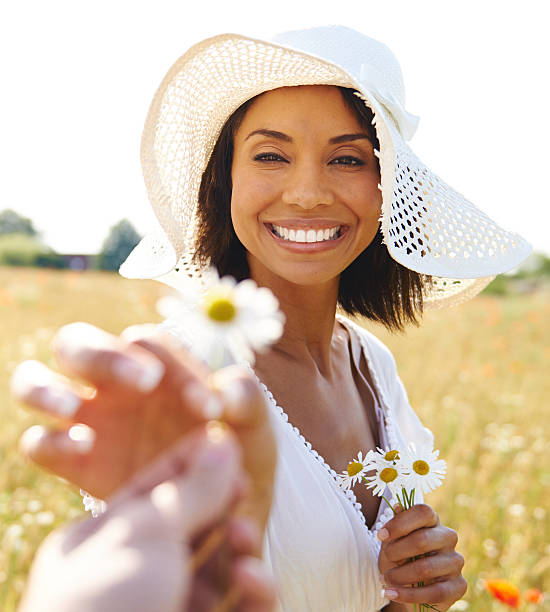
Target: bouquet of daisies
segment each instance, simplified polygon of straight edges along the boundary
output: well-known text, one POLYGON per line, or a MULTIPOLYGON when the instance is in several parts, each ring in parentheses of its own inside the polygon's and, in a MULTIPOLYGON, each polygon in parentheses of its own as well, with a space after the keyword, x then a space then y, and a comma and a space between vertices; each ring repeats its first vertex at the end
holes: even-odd
POLYGON ((379 448, 375 451, 369 451, 364 457, 362 452, 348 464, 347 468, 339 476, 339 483, 342 488, 349 489, 359 481, 364 481, 373 494, 383 498, 392 509, 397 500, 403 509, 408 509, 414 505, 415 492, 427 493, 439 487, 446 472, 446 464, 444 460, 438 458, 440 452, 424 444, 418 448, 414 443, 410 443, 405 450, 383 450, 379 448), (390 501, 384 496, 387 488, 391 496, 390 501))
MULTIPOLYGON (((352 487, 358 482, 364 482, 374 495, 382 497, 395 513, 394 506, 397 501, 404 510, 411 508, 415 503, 415 492, 420 491, 423 495, 435 489, 441 484, 446 472, 446 464, 444 460, 438 458, 439 451, 433 449, 431 445, 422 445, 418 447, 412 442, 404 449, 383 450, 378 447, 376 451, 370 450, 363 458, 363 453, 359 452, 356 458, 351 461, 343 472, 339 476, 339 485, 346 490, 352 487), (389 500, 385 495, 389 491, 389 500)), ((437 609, 428 604, 420 604, 420 610, 431 609, 437 609)), ((416 586, 423 586, 422 582, 416 586)))

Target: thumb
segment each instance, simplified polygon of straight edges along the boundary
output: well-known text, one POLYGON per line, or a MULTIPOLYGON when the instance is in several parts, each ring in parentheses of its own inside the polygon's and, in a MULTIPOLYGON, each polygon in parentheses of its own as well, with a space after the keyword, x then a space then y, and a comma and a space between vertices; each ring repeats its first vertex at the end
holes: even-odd
POLYGON ((108 509, 116 510, 117 506, 124 505, 143 527, 146 522, 149 531, 153 525, 168 531, 178 540, 187 541, 224 516, 238 495, 242 487, 241 456, 239 447, 234 436, 228 428, 216 423, 209 423, 205 428, 192 436, 192 440, 187 436, 143 473, 132 480, 131 491, 142 493, 141 500, 132 506, 128 506, 135 498, 123 489, 111 502, 108 509))

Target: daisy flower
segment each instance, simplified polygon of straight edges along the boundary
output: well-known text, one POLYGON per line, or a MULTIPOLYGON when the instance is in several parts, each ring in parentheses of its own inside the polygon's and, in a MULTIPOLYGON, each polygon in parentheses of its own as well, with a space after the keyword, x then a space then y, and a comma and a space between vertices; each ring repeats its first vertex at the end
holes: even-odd
POLYGON ((375 468, 375 475, 366 478, 367 483, 366 488, 373 489, 372 494, 383 498, 386 487, 388 487, 392 495, 396 496, 402 488, 402 480, 403 476, 400 472, 398 463, 386 461, 382 458, 382 460, 378 459, 378 463, 371 465, 371 469, 375 468))
POLYGON ((378 447, 377 448, 375 453, 373 450, 371 457, 372 465, 372 469, 382 468, 387 467, 394 467, 396 463, 399 459, 399 450, 384 450, 378 447))
POLYGON ((414 443, 410 443, 408 447, 405 451, 400 452, 399 466, 404 476, 404 486, 408 491, 419 490, 423 493, 427 493, 439 487, 443 479, 446 472, 446 464, 444 460, 438 459, 439 451, 434 449, 429 445, 421 445, 418 449, 414 443))
POLYGON ((266 349, 280 338, 283 330, 284 316, 279 310, 278 302, 269 289, 258 287, 254 281, 248 279, 238 283, 231 277, 220 278, 215 270, 211 270, 203 276, 201 285, 190 280, 179 295, 161 298, 157 304, 157 309, 161 315, 183 327, 193 339, 193 348, 207 361, 211 368, 217 369, 230 363, 254 362, 254 352, 260 352, 266 349))
POLYGON ((338 475, 338 483, 341 488, 345 489, 349 489, 355 485, 357 481, 361 481, 371 465, 371 459, 372 451, 369 451, 363 459, 362 452, 359 452, 357 458, 352 460, 344 471, 338 475))

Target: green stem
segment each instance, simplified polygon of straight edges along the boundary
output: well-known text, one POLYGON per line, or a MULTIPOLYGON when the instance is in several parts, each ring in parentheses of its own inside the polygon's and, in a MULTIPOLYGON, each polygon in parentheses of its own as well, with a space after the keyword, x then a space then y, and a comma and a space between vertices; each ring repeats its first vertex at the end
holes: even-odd
MULTIPOLYGON (((399 502, 400 506, 404 509, 405 509, 405 507, 398 493, 396 493, 396 496, 399 502)), ((404 489, 403 490, 404 492, 404 489)))
POLYGON ((390 502, 388 500, 383 494, 382 497, 386 502, 388 505, 392 510, 395 516, 396 513, 390 502))
POLYGON ((404 502, 402 505, 403 509, 408 509, 410 506, 410 504, 407 492, 405 488, 403 486, 402 491, 402 495, 404 502))

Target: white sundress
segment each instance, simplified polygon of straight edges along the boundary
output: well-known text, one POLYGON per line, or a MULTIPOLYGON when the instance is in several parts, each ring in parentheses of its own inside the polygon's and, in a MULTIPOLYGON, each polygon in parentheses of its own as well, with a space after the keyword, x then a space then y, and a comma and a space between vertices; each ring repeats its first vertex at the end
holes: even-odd
MULTIPOLYGON (((279 609, 285 612, 367 612, 379 610, 390 601, 383 598, 377 563, 380 545, 375 533, 394 515, 383 501, 372 530, 369 529, 353 492, 343 490, 337 485, 336 473, 288 420, 283 408, 278 406, 270 391, 264 386, 270 409, 270 416, 277 443, 278 459, 273 503, 264 540, 264 559, 271 569, 279 594, 279 609)), ((394 359, 386 347, 370 333, 343 317, 337 317, 350 334, 353 360, 358 371, 362 351, 375 388, 372 392, 378 421, 380 443, 386 448, 403 448, 410 440, 419 443, 433 443, 432 434, 423 426, 410 406, 403 386, 398 377, 394 359)), ((370 389, 368 382, 363 376, 363 380, 370 389)))

